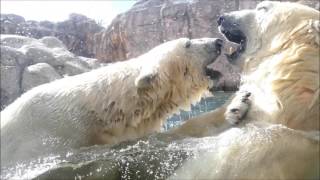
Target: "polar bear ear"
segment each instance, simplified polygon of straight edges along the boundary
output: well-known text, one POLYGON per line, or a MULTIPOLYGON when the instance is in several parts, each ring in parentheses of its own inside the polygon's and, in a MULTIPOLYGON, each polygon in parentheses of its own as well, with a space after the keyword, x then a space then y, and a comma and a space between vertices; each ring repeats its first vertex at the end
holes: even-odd
POLYGON ((136 78, 135 82, 135 86, 140 89, 140 88, 144 89, 146 88, 150 88, 155 80, 157 76, 157 73, 149 73, 147 74, 141 75, 136 78))

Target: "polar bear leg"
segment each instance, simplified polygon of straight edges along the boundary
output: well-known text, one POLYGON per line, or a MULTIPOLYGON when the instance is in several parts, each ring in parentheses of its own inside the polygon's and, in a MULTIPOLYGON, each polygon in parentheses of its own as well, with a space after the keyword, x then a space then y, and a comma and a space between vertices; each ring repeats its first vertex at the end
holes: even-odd
POLYGON ((225 117, 227 121, 231 124, 237 124, 244 118, 248 111, 250 107, 251 103, 251 98, 250 100, 251 94, 251 93, 247 91, 239 91, 228 106, 225 113, 225 117))
POLYGON ((180 126, 168 131, 166 133, 179 135, 184 136, 198 137, 202 137, 219 134, 221 132, 231 127, 231 125, 237 124, 244 119, 250 107, 251 103, 251 93, 247 91, 239 91, 227 101, 224 105, 213 111, 205 113, 197 117, 190 119, 180 126))
MULTIPOLYGON (((195 137, 202 137, 214 135, 218 134, 223 131, 231 127, 230 123, 225 120, 225 113, 230 103, 229 99, 224 105, 212 111, 204 113, 199 116, 192 118, 188 120, 180 126, 168 131, 167 133, 180 135, 181 136, 186 137, 184 136, 195 137)), ((232 97, 231 100, 233 99, 232 97)))

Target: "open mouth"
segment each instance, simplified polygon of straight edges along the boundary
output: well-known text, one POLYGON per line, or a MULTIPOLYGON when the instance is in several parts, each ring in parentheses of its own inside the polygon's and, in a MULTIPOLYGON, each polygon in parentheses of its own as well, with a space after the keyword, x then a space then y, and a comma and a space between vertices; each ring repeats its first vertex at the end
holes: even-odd
POLYGON ((222 77, 222 73, 220 73, 220 72, 213 69, 207 67, 205 70, 205 74, 212 80, 218 80, 222 77))
POLYGON ((225 23, 221 22, 219 26, 219 31, 225 36, 228 41, 238 44, 237 48, 229 54, 226 54, 227 58, 231 63, 235 61, 240 55, 240 54, 244 52, 246 48, 246 37, 243 32, 239 29, 237 24, 234 24, 230 25, 229 23, 225 23))
POLYGON ((222 47, 223 49, 224 44, 223 40, 219 39, 215 39, 217 40, 213 43, 208 45, 207 50, 207 51, 211 52, 210 51, 214 54, 208 63, 205 64, 205 74, 208 78, 212 80, 216 80, 220 78, 221 77, 221 73, 212 69, 208 68, 208 66, 217 60, 218 56, 220 56, 220 55, 222 51, 222 47))
POLYGON ((206 67, 205 72, 206 76, 211 80, 211 84, 209 84, 208 89, 212 94, 216 91, 217 88, 215 87, 219 84, 218 83, 222 77, 223 76, 220 72, 208 67, 206 67))
POLYGON ((207 63, 206 66, 214 62, 220 55, 222 51, 222 49, 224 45, 224 44, 223 40, 219 39, 217 39, 213 42, 215 43, 211 43, 206 46, 206 50, 211 54, 212 54, 212 56, 207 63))

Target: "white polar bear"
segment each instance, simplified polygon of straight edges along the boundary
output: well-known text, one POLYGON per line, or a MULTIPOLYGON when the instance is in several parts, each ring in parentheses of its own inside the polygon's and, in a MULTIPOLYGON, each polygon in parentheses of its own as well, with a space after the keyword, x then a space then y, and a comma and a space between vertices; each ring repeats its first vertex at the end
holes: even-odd
POLYGON ((216 144, 212 151, 202 153, 199 158, 185 162, 171 179, 319 179, 320 175, 319 155, 320 151, 319 89, 320 30, 319 11, 301 4, 286 2, 264 1, 257 5, 256 9, 236 11, 222 15, 218 21, 220 31, 231 41, 240 44, 238 51, 230 57, 235 59, 230 59, 235 63, 243 64, 243 73, 240 88, 233 99, 223 107, 188 121, 171 132, 198 137, 219 134, 216 138, 221 142, 216 144), (239 124, 231 129, 230 124, 239 124), (241 119, 245 121, 239 123, 241 119))
POLYGON ((206 74, 206 66, 211 63, 221 54, 222 40, 213 38, 193 39, 182 38, 177 40, 170 41, 158 46, 142 56, 126 61, 117 63, 89 72, 59 80, 39 86, 27 92, 1 112, 1 157, 2 163, 8 163, 49 152, 54 152, 68 148, 76 148, 98 144, 113 144, 123 141, 137 138, 159 130, 167 117, 181 108, 189 108, 192 103, 199 100, 201 96, 208 88, 210 80, 206 74))
POLYGON ((290 128, 308 131, 313 130, 320 131, 319 110, 319 62, 320 30, 319 11, 309 7, 296 3, 268 1, 263 1, 257 5, 256 9, 236 11, 225 14, 219 18, 218 22, 220 30, 228 40, 240 44, 239 49, 232 56, 231 61, 243 67, 241 84, 237 93, 230 103, 214 111, 188 121, 176 130, 177 133, 188 134, 192 136, 206 136, 212 134, 230 127, 225 124, 225 120, 232 124, 237 124, 245 115, 246 122, 256 120, 278 124, 282 124, 290 128))

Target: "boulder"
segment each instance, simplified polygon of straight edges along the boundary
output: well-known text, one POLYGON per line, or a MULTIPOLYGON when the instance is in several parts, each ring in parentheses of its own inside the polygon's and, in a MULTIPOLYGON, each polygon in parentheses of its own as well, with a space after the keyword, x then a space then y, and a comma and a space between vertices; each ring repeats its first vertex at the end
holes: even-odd
POLYGON ((70 76, 82 73, 100 67, 104 64, 98 62, 98 60, 91 58, 79 57, 68 51, 65 45, 58 39, 54 37, 44 37, 38 40, 33 38, 15 35, 1 35, 1 88, 1 109, 12 102, 23 93, 36 86, 56 80, 66 76, 70 76))
POLYGON ((13 48, 20 48, 25 45, 30 44, 35 42, 35 39, 23 36, 15 35, 1 35, 0 39, 1 45, 6 46, 13 48))
POLYGON ((7 105, 14 101, 17 97, 19 97, 21 93, 20 90, 20 78, 21 68, 18 66, 2 66, 1 64, 0 68, 1 88, 1 109, 2 109, 7 105))
POLYGON ((46 83, 62 78, 62 76, 57 73, 53 67, 46 63, 38 63, 33 65, 32 65, 25 68, 23 73, 22 76, 22 91, 25 92, 30 89, 39 85, 46 83))
POLYGON ((0 77, 1 79, 1 84, 0 88, 1 92, 1 109, 5 107, 8 104, 12 102, 18 97, 20 96, 21 92, 20 85, 21 81, 20 77, 23 69, 31 62, 23 53, 19 51, 14 48, 2 45, 1 46, 1 56, 0 60, 1 66, 0 65, 1 71, 0 77))
POLYGON ((1 14, 1 34, 14 34, 38 39, 42 38, 46 36, 52 36, 56 37, 61 40, 68 50, 77 55, 89 57, 94 57, 94 53, 89 50, 93 50, 87 47, 88 41, 95 33, 99 32, 105 28, 99 25, 93 20, 82 15, 78 14, 70 14, 69 19, 61 22, 55 23, 48 21, 43 21, 39 22, 30 20, 26 21, 23 17, 17 15, 11 14, 1 14))
POLYGON ((54 37, 50 36, 47 36, 42 38, 41 37, 40 42, 41 42, 47 46, 49 48, 62 48, 67 49, 67 48, 63 43, 63 42, 54 37))

